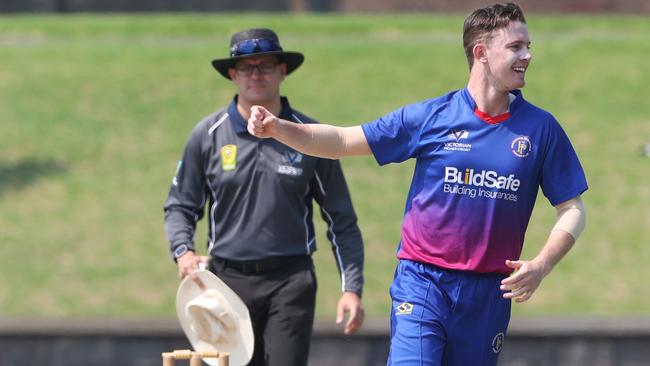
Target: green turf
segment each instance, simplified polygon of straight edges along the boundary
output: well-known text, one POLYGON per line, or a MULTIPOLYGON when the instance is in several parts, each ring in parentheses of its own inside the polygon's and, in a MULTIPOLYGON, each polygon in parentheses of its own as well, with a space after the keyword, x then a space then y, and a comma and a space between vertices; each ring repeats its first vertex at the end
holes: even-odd
MULTIPOLYGON (((277 30, 286 49, 304 51, 307 62, 283 84, 283 90, 296 108, 323 121, 345 126, 371 120, 400 106, 465 86, 467 69, 461 45, 462 16, 293 16, 260 14, 194 15, 152 16, 0 16, 0 215, 1 257, 0 314, 5 315, 172 315, 177 280, 175 265, 170 261, 162 224, 162 204, 188 133, 199 119, 229 102, 235 88, 210 68, 210 59, 225 56, 230 33, 247 27, 268 26, 277 30)), ((589 211, 589 226, 576 247, 554 271, 529 303, 514 306, 514 315, 569 314, 649 314, 650 242, 650 159, 640 156, 641 145, 650 142, 650 75, 647 71, 649 21, 641 17, 567 17, 530 15, 533 58, 524 95, 534 103, 551 111, 563 124, 583 162, 591 187, 584 198, 589 211)), ((388 306, 387 289, 392 275, 404 201, 412 173, 413 162, 379 168, 371 158, 348 158, 343 161, 366 243, 365 306, 370 316, 386 317, 388 306)), ((319 275, 318 315, 333 318, 339 284, 323 225, 319 223, 320 239, 316 258, 319 275)), ((527 236, 524 259, 538 252, 554 219, 554 211, 541 194, 527 236)), ((203 245, 206 225, 201 223, 197 240, 203 245)))

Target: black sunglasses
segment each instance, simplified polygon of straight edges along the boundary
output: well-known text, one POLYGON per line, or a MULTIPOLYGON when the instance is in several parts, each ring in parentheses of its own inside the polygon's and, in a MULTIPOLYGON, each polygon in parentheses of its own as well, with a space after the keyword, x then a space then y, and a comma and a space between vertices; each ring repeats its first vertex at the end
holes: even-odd
POLYGON ((275 41, 270 39, 248 39, 239 42, 232 46, 230 50, 230 55, 231 57, 251 54, 260 52, 283 51, 279 44, 275 41))

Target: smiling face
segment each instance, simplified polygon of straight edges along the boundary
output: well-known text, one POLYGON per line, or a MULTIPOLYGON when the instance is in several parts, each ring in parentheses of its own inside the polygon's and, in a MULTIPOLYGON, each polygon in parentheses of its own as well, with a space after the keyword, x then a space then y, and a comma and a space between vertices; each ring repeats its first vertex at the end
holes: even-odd
POLYGON ((516 21, 510 23, 507 27, 493 31, 484 43, 477 45, 478 61, 484 64, 488 82, 496 89, 505 92, 521 88, 525 85, 525 74, 531 60, 530 43, 530 39, 526 24, 521 22, 516 21))

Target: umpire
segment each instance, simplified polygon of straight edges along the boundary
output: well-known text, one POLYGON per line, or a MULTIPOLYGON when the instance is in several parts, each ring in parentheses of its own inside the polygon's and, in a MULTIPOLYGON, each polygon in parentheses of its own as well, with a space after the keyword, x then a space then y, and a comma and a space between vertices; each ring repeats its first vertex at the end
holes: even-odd
POLYGON ((254 353, 250 365, 290 366, 307 364, 310 340, 313 323, 317 285, 311 255, 316 249, 312 206, 315 199, 328 226, 327 233, 341 278, 342 295, 337 305, 337 323, 342 323, 345 313, 349 315, 344 327, 344 334, 352 334, 361 327, 364 315, 361 299, 363 283, 363 244, 356 217, 339 161, 312 157, 300 153, 273 139, 259 139, 246 132, 251 105, 261 105, 285 119, 298 123, 317 123, 312 119, 292 108, 287 98, 280 95, 280 82, 303 63, 302 53, 283 51, 276 34, 270 29, 249 29, 235 34, 231 37, 229 58, 215 59, 211 63, 220 74, 234 83, 239 90, 229 105, 206 117, 193 129, 180 160, 164 206, 165 227, 173 259, 177 262, 180 277, 191 276, 201 262, 231 287, 247 305, 250 311, 255 337, 254 353), (208 257, 195 254, 194 234, 197 222, 205 213, 208 217, 208 257))

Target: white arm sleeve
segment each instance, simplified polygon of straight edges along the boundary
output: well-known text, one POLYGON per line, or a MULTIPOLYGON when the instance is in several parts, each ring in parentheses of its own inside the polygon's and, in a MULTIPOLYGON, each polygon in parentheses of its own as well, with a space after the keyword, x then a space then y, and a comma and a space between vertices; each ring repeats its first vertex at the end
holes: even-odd
POLYGON ((560 230, 569 233, 576 241, 586 226, 586 211, 582 200, 580 196, 574 198, 557 205, 555 207, 557 211, 557 220, 555 225, 552 230, 560 230))

